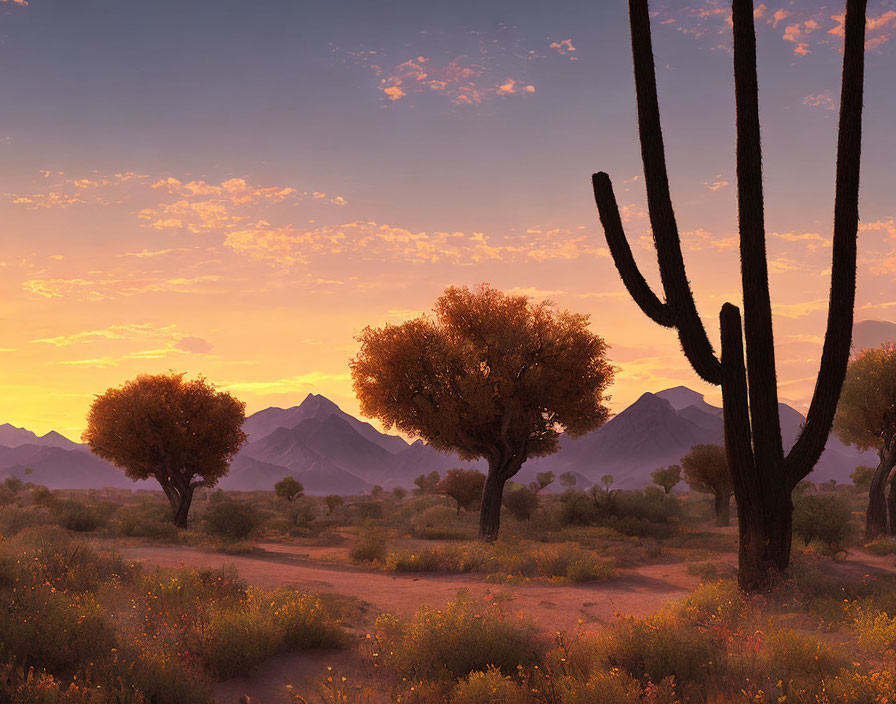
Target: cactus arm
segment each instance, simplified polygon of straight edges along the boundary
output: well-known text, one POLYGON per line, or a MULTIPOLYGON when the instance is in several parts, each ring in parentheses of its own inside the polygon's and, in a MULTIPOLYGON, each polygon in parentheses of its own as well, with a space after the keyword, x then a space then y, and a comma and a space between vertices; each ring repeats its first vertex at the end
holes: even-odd
POLYGON ((830 431, 845 376, 850 350, 855 292, 859 175, 860 168, 866 0, 847 0, 844 53, 836 175, 836 189, 832 254, 832 278, 825 339, 819 373, 804 429, 787 457, 785 466, 793 486, 809 473, 823 451, 830 431))
POLYGON ((606 173, 597 173, 592 176, 593 189, 600 219, 604 229, 608 246, 624 284, 632 297, 646 315, 661 326, 674 327, 675 323, 668 306, 658 298, 650 288, 637 266, 625 235, 610 178, 606 173))
POLYGON ((699 376, 710 383, 719 384, 721 379, 721 369, 698 314, 685 270, 678 231, 670 194, 658 103, 648 4, 647 0, 629 0, 630 20, 638 115, 639 135, 647 189, 648 207, 666 302, 675 320, 684 353, 699 376))
POLYGON ((727 302, 722 308, 720 316, 722 366, 723 371, 722 382, 723 409, 725 444, 729 466, 738 502, 745 500, 758 503, 758 483, 750 480, 755 466, 750 430, 746 376, 740 310, 735 306, 727 302))
POLYGON ((779 467, 783 459, 783 452, 779 417, 771 306, 768 279, 765 230, 755 31, 752 0, 733 0, 732 11, 734 43, 734 67, 737 125, 737 142, 736 151, 741 267, 744 308, 743 315, 747 373, 749 380, 749 407, 756 466, 759 471, 779 467))

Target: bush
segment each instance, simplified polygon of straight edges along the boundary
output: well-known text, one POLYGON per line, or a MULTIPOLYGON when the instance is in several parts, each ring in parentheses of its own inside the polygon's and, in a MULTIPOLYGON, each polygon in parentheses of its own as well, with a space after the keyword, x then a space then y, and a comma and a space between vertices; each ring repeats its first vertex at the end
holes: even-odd
POLYGON ((386 537, 384 531, 376 528, 368 524, 359 528, 357 540, 350 550, 348 555, 353 562, 385 562, 386 558, 386 537))
POLYGON ((431 540, 448 539, 460 539, 466 536, 463 522, 459 519, 455 510, 445 505, 437 505, 428 507, 418 515, 411 519, 411 532, 416 537, 431 540))
POLYGON ((115 514, 115 523, 118 530, 122 535, 133 537, 144 537, 158 540, 175 541, 179 535, 179 530, 171 520, 170 512, 166 506, 160 503, 152 502, 144 502, 143 504, 132 506, 121 506, 115 514))
POLYGON ((363 501, 355 504, 359 517, 363 520, 367 520, 382 519, 384 515, 384 505, 382 501, 363 501))
POLYGON ((220 679, 251 673, 256 666, 279 651, 339 647, 344 641, 338 624, 317 598, 285 588, 272 593, 256 589, 249 589, 246 600, 231 607, 217 608, 212 611, 203 630, 202 658, 207 667, 220 679))
POLYGON ((654 616, 642 620, 630 618, 613 624, 599 641, 598 651, 601 661, 607 666, 618 667, 632 677, 647 682, 658 683, 671 676, 677 681, 698 684, 707 680, 713 665, 722 660, 723 650, 721 644, 713 640, 706 631, 686 622, 680 621, 662 612, 654 616))
POLYGON ((69 530, 80 532, 91 532, 104 525, 104 520, 95 508, 75 500, 59 500, 53 503, 52 508, 55 519, 59 525, 69 530))
POLYGON ((824 545, 828 553, 833 555, 840 550, 851 533, 851 513, 847 502, 842 496, 834 494, 824 494, 814 495, 804 494, 796 497, 793 515, 793 532, 807 544, 817 539, 824 545))
POLYGON ((440 611, 424 606, 420 608, 412 622, 405 623, 387 613, 377 618, 376 639, 376 658, 407 676, 428 679, 463 678, 475 671, 486 671, 491 665, 505 674, 516 673, 517 667, 539 662, 545 651, 545 644, 530 622, 508 618, 492 603, 471 603, 461 594, 440 611))
POLYGON ((452 704, 527 704, 528 700, 527 692, 509 677, 503 675, 498 668, 490 666, 484 671, 472 672, 455 686, 451 699, 452 704))
POLYGON ((526 487, 522 487, 517 489, 506 491, 503 497, 503 506, 518 520, 527 522, 538 507, 539 503, 538 497, 533 491, 526 487))
POLYGON ((211 502, 204 515, 204 522, 206 532, 227 542, 233 543, 246 539, 255 532, 261 523, 261 516, 255 507, 246 503, 225 499, 219 501, 211 502))

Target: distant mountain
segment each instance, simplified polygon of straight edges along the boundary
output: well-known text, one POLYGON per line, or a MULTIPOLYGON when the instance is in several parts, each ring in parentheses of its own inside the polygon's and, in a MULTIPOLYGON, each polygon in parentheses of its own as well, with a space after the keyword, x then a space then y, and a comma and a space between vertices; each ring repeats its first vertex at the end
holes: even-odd
POLYGON ((76 449, 82 446, 68 439, 55 431, 51 431, 43 436, 38 436, 32 431, 5 423, 0 426, 0 446, 13 447, 29 444, 67 449, 76 449))
POLYGON ((855 354, 864 349, 879 347, 883 344, 896 342, 896 323, 877 320, 867 320, 854 323, 852 334, 852 349, 855 354))
POLYGON ((246 419, 243 428, 249 437, 250 442, 268 435, 278 428, 293 428, 303 421, 311 419, 324 420, 333 414, 346 422, 367 440, 394 454, 403 451, 409 444, 399 437, 381 433, 368 423, 359 420, 344 412, 334 403, 322 395, 309 394, 300 405, 285 409, 273 407, 257 412, 246 419))
MULTIPOLYGON (((220 481, 221 488, 236 490, 267 490, 287 475, 300 480, 309 494, 355 494, 369 491, 372 485, 412 487, 415 476, 435 471, 441 474, 454 467, 472 467, 486 471, 485 461, 463 462, 455 455, 441 453, 419 440, 410 445, 398 437, 385 435, 347 414, 323 396, 311 394, 297 407, 267 409, 249 417, 243 425, 251 440, 234 458, 228 476, 220 481)), ((576 439, 561 435, 557 454, 527 461, 514 480, 527 484, 541 471, 576 472, 579 487, 587 487, 605 474, 613 475, 619 488, 636 488, 649 484, 652 470, 677 463, 697 443, 723 444, 722 410, 710 404, 697 392, 681 386, 646 394, 594 432, 576 439)), ((92 455, 86 448, 51 432, 40 438, 26 429, 0 425, 0 439, 15 446, 0 446, 0 478, 12 475, 53 488, 155 488, 155 482, 132 483, 122 471, 92 455)), ((859 464, 877 465, 875 453, 859 453, 832 436, 810 480, 848 482, 851 471, 859 464)), ((805 420, 799 412, 785 404, 778 404, 785 451, 795 442, 805 420)))
POLYGON ((25 481, 44 485, 52 489, 78 489, 111 487, 120 488, 142 488, 146 482, 136 483, 125 476, 124 472, 92 454, 81 449, 68 450, 58 447, 25 444, 12 448, 0 446, 0 478, 15 476, 25 481))

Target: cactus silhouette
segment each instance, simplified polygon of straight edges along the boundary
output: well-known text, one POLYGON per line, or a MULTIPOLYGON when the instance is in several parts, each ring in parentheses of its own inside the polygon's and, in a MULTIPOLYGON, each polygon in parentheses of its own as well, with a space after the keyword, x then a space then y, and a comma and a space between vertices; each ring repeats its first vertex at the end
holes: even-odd
POLYGON ((725 303, 720 312, 721 358, 717 358, 696 309, 686 274, 669 187, 661 127, 647 0, 629 0, 639 133, 650 219, 664 295, 662 299, 653 292, 638 269, 625 235, 610 178, 606 173, 593 174, 594 195, 610 251, 627 290, 646 315, 660 325, 677 329, 684 354, 700 378, 722 387, 726 447, 739 515, 739 586, 748 592, 766 588, 775 582, 790 563, 793 487, 809 474, 822 453, 830 431, 849 357, 855 293, 866 0, 847 0, 836 176, 831 290, 821 364, 806 422, 796 443, 785 456, 781 439, 765 237, 753 0, 734 0, 732 10, 737 133, 736 152, 740 249, 744 317, 732 303, 725 303))

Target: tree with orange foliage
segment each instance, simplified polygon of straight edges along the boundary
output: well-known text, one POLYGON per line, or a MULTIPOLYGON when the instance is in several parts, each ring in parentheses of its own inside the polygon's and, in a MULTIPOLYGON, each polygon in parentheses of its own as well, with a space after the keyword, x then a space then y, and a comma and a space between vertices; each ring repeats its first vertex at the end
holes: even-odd
POLYGON ((88 414, 88 426, 81 437, 93 453, 123 469, 132 480, 156 478, 171 504, 173 522, 181 528, 185 528, 194 491, 198 486, 211 487, 228 472, 230 461, 246 440, 242 427, 245 416, 245 404, 225 392, 219 392, 203 378, 185 381, 183 373, 142 375, 95 398, 88 414))
POLYGON ((481 501, 480 538, 493 541, 498 534, 504 485, 529 458, 555 453, 561 431, 575 438, 601 426, 609 416, 604 394, 615 372, 606 358, 607 344, 588 329, 588 316, 555 310, 549 302, 533 303, 525 296, 507 295, 484 284, 475 288, 449 287, 436 302, 433 316, 425 316, 397 325, 365 329, 360 336, 361 350, 351 363, 354 386, 364 414, 408 434, 421 437, 437 450, 456 453, 463 459, 485 458, 489 467, 481 501))

